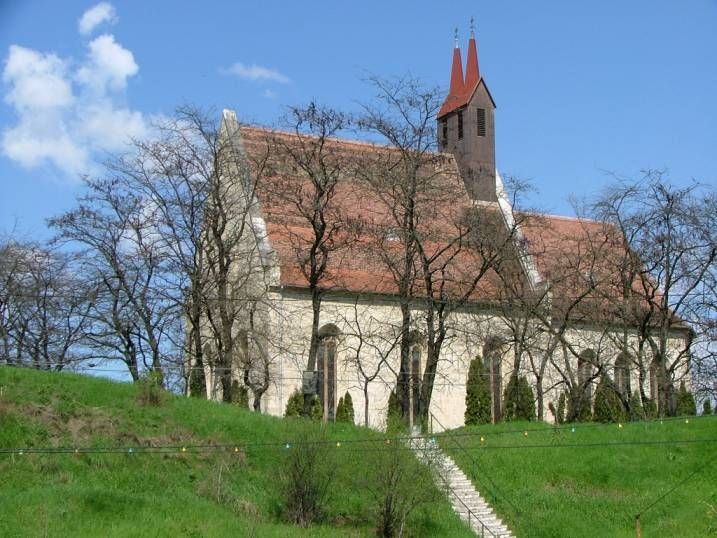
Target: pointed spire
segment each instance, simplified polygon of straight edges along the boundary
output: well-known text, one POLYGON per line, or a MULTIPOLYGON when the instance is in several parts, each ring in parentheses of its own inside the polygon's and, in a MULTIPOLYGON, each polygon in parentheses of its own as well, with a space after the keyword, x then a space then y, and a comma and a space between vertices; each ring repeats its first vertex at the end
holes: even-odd
POLYGON ((464 93, 464 81, 460 48, 458 42, 458 30, 456 27, 455 32, 455 44, 453 54, 453 59, 450 82, 449 97, 454 96, 459 96, 464 93))
POLYGON ((465 83, 465 92, 472 93, 480 79, 480 75, 478 61, 477 49, 474 32, 474 20, 472 17, 470 22, 471 32, 468 47, 465 83))

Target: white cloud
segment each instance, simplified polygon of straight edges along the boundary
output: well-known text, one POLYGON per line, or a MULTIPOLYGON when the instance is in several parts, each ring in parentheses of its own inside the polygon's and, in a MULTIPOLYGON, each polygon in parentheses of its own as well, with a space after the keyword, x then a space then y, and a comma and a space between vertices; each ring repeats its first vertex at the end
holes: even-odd
POLYGON ((240 62, 237 62, 228 68, 220 70, 223 73, 237 76, 241 78, 253 81, 269 81, 283 84, 287 84, 292 81, 285 75, 276 70, 258 65, 246 65, 240 62))
POLYGON ((107 2, 100 2, 100 3, 87 10, 78 21, 78 28, 80 33, 84 35, 90 34, 96 27, 104 22, 107 22, 113 24, 118 20, 114 6, 107 2))
POLYGON ((54 166, 70 178, 78 179, 82 173, 92 172, 93 158, 104 152, 122 150, 130 138, 141 138, 148 134, 148 123, 143 113, 127 108, 124 92, 130 79, 138 73, 139 68, 131 51, 121 46, 112 35, 104 34, 89 42, 85 59, 79 63, 47 53, 15 45, 10 46, 2 74, 5 89, 4 100, 14 109, 17 119, 14 125, 7 126, 0 134, 0 152, 20 165, 30 168, 46 165, 54 166))
POLYGON ((86 106, 80 108, 77 112, 77 132, 87 140, 91 140, 93 146, 109 151, 120 150, 132 138, 141 138, 148 135, 148 128, 144 117, 140 112, 118 107, 116 107, 111 101, 107 100, 103 102, 93 102, 86 106))
POLYGON ((108 89, 116 91, 125 89, 128 78, 136 74, 139 68, 134 59, 132 52, 117 43, 113 35, 104 34, 89 42, 88 62, 80 68, 77 74, 77 78, 79 82, 86 85, 95 91, 103 93, 108 89))
POLYGON ((71 86, 66 79, 66 63, 54 54, 44 54, 21 46, 11 45, 3 74, 3 81, 11 86, 11 90, 5 95, 5 102, 21 110, 35 108, 61 107, 69 105, 73 99, 71 86))
POLYGON ((28 168, 34 168, 46 162, 53 164, 70 177, 79 178, 79 175, 87 171, 88 150, 80 145, 68 131, 66 126, 61 117, 54 113, 43 113, 33 114, 27 113, 22 115, 17 125, 4 131, 0 140, 3 153, 11 159, 28 168))

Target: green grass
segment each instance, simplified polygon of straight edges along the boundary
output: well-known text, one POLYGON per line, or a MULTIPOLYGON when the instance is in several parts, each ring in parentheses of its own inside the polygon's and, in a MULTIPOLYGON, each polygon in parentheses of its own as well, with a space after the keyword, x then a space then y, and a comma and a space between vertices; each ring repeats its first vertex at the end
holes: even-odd
POLYGON ((672 420, 607 425, 585 424, 569 425, 558 430, 541 423, 511 423, 494 426, 467 427, 439 436, 439 443, 455 460, 518 536, 543 537, 635 537, 635 515, 640 512, 643 537, 696 537, 717 536, 717 443, 669 444, 627 444, 608 446, 604 444, 710 439, 717 440, 717 416, 672 420), (649 510, 644 509, 673 486, 700 468, 697 474, 649 510), (525 448, 529 445, 546 445, 545 448, 525 448))
MULTIPOLYGON (((372 536, 376 525, 373 470, 383 452, 376 450, 351 450, 359 439, 377 439, 371 446, 384 446, 379 433, 347 425, 330 425, 325 435, 333 441, 343 440, 342 446, 335 448, 326 464, 332 467, 333 480, 324 521, 306 530, 283 521, 280 486, 289 451, 279 445, 320 428, 306 420, 283 420, 213 402, 170 396, 159 408, 139 405, 135 386, 71 374, 0 368, 0 447, 96 447, 221 444, 238 445, 241 451, 181 452, 162 454, 0 454, 0 536, 122 536, 259 536, 294 537, 372 536)), ((441 499, 415 510, 408 522, 409 536, 471 536, 454 514, 446 500, 441 499)), ((416 476, 428 472, 416 464, 416 476)))

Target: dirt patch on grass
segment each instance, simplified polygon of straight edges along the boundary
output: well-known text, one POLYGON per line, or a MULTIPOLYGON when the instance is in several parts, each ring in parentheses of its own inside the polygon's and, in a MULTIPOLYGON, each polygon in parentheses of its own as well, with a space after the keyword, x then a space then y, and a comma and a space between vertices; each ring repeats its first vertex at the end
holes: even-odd
POLYGON ((130 431, 126 422, 104 409, 72 405, 69 413, 66 401, 53 400, 48 405, 26 404, 3 403, 3 412, 28 419, 47 428, 49 444, 53 446, 61 446, 69 442, 75 446, 87 446, 95 440, 101 439, 113 444, 154 447, 171 445, 198 444, 203 443, 189 431, 181 427, 167 425, 165 432, 142 435, 130 431))

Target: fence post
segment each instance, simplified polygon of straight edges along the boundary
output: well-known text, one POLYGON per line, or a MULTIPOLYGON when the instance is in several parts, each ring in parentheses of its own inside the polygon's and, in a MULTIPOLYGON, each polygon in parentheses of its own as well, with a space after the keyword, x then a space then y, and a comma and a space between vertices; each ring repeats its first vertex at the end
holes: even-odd
POLYGON ((642 534, 641 533, 641 527, 640 516, 638 513, 635 518, 636 534, 636 538, 641 538, 642 534))

